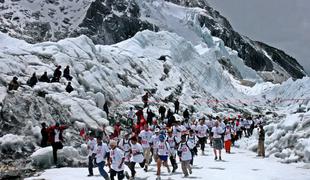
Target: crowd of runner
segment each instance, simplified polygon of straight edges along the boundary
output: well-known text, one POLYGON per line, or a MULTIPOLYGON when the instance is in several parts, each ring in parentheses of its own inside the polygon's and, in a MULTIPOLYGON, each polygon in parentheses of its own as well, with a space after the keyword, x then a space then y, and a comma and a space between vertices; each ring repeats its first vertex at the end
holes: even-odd
MULTIPOLYGON (((222 148, 227 153, 231 153, 231 147, 235 142, 243 137, 248 137, 252 135, 255 127, 259 128, 260 143, 258 147, 261 156, 265 156, 263 148, 264 132, 262 124, 262 118, 258 117, 254 119, 251 117, 239 117, 222 119, 218 116, 214 117, 210 115, 197 118, 189 116, 187 108, 183 113, 182 119, 176 119, 174 114, 170 109, 163 117, 160 112, 161 107, 159 107, 159 119, 152 118, 152 121, 145 120, 144 116, 143 107, 136 112, 130 107, 125 125, 117 121, 114 126, 114 133, 109 133, 104 125, 100 131, 90 131, 81 134, 86 140, 89 152, 88 157, 89 161, 88 164, 89 176, 93 176, 93 168, 95 164, 98 168, 100 173, 104 178, 114 180, 116 175, 119 180, 126 178, 133 179, 137 176, 139 176, 136 172, 136 163, 147 173, 149 170, 150 163, 155 163, 157 167, 157 179, 161 178, 161 171, 166 169, 167 173, 175 173, 179 168, 187 178, 192 172, 195 157, 205 154, 205 146, 208 142, 214 151, 214 160, 219 161, 223 161, 222 152, 222 148), (109 173, 105 171, 104 166, 109 166, 109 173), (124 171, 126 165, 130 171, 128 172, 124 171)), ((67 128, 56 123, 56 126, 45 128, 42 132, 52 132, 51 140, 53 148, 55 164, 57 161, 57 150, 62 148, 62 131, 67 128)), ((149 108, 146 112, 150 112, 149 108)))

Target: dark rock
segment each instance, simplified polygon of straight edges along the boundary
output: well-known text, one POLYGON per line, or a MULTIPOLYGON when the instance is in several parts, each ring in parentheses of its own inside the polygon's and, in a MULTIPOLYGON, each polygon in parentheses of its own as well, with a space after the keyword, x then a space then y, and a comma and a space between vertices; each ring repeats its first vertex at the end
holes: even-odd
POLYGON ((139 7, 134 1, 128 2, 123 0, 111 1, 107 2, 104 4, 102 0, 97 0, 91 4, 83 21, 79 26, 80 28, 72 33, 71 36, 78 36, 81 34, 85 34, 89 36, 95 43, 100 44, 111 44, 122 41, 134 36, 138 32, 147 29, 157 31, 158 29, 157 27, 147 22, 143 21, 139 19, 139 7), (113 13, 113 11, 117 11, 124 14, 120 16, 113 13), (128 12, 124 10, 128 8, 128 12))

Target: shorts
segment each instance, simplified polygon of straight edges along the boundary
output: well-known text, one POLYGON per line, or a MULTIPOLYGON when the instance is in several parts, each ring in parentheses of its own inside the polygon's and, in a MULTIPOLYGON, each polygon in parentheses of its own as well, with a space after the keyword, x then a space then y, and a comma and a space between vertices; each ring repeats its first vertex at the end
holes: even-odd
POLYGON ((168 156, 166 155, 162 156, 162 155, 157 156, 161 159, 159 160, 166 161, 168 160, 168 156))
POLYGON ((221 139, 219 138, 215 138, 217 139, 213 139, 213 147, 214 149, 221 150, 223 147, 223 143, 221 139))

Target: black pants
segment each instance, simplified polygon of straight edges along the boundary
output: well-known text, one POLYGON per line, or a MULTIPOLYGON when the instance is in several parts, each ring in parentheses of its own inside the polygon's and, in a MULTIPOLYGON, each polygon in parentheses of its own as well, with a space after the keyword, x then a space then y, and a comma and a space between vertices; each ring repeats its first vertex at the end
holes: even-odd
POLYGON ((238 139, 239 141, 242 137, 242 130, 238 131, 237 132, 238 139))
POLYGON ((202 151, 204 151, 205 147, 206 137, 198 137, 200 146, 202 151))
MULTIPOLYGON (((130 162, 129 166, 128 166, 131 172, 131 176, 134 177, 135 177, 136 172, 135 169, 136 162, 130 162)), ((143 163, 139 163, 140 167, 143 168, 145 164, 145 161, 141 162, 143 163)))
MULTIPOLYGON (((192 160, 191 158, 190 164, 193 165, 194 158, 195 154, 195 149, 194 148, 190 150, 192 155, 192 160)), ((196 150, 198 149, 196 148, 195 146, 196 150)))
POLYGON ((92 158, 92 156, 89 156, 88 159, 89 159, 88 163, 88 167, 89 175, 93 175, 93 169, 95 162, 95 158, 92 158))
POLYGON ((53 143, 52 144, 53 154, 54 164, 57 165, 57 153, 58 149, 62 149, 63 147, 62 143, 60 142, 55 142, 53 143))
POLYGON ((118 180, 120 180, 124 179, 124 171, 116 171, 112 169, 110 171, 110 179, 113 180, 114 180, 114 178, 117 174, 118 180))
POLYGON ((169 157, 172 167, 175 169, 178 167, 176 161, 175 157, 171 156, 169 157))

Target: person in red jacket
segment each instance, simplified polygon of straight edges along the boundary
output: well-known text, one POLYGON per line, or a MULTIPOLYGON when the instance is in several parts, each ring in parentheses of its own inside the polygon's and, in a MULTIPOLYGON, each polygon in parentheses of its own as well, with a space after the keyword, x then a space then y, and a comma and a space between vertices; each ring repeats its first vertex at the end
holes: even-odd
POLYGON ((52 126, 47 129, 47 130, 49 133, 49 142, 51 143, 53 150, 53 157, 55 165, 57 165, 57 150, 63 148, 63 143, 62 145, 63 140, 63 136, 62 134, 64 130, 68 128, 68 127, 64 125, 60 126, 60 125, 57 121, 55 125, 56 126, 52 126))

